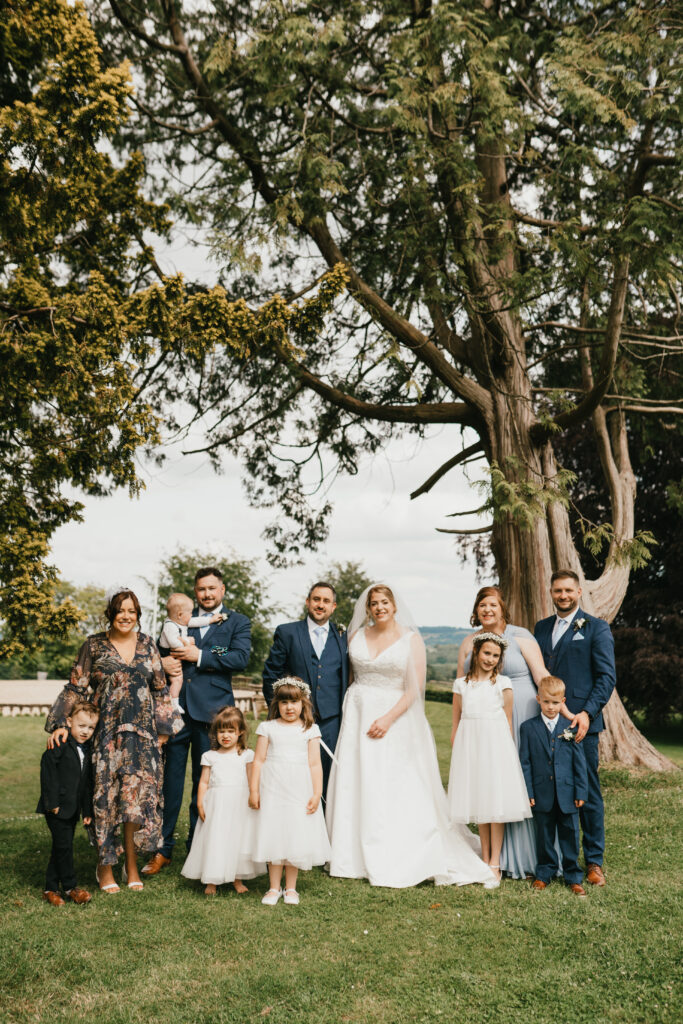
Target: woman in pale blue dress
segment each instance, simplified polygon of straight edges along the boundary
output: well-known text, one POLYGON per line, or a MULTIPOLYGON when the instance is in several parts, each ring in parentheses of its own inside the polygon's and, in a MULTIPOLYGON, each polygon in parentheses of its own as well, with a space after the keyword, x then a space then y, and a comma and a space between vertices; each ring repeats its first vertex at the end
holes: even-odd
MULTIPOLYGON (((515 741, 518 748, 521 723, 537 715, 540 709, 536 699, 538 681, 548 674, 537 642, 527 629, 510 624, 507 608, 499 588, 492 586, 480 589, 475 600, 470 624, 479 627, 478 631, 491 631, 505 637, 508 642, 502 672, 511 679, 514 694, 513 723, 515 741)), ((515 878, 524 878, 535 873, 536 859, 535 829, 533 818, 506 824, 504 840, 500 861, 500 870, 515 878)), ((468 669, 471 656, 473 634, 460 645, 457 670, 457 677, 463 676, 468 669)))

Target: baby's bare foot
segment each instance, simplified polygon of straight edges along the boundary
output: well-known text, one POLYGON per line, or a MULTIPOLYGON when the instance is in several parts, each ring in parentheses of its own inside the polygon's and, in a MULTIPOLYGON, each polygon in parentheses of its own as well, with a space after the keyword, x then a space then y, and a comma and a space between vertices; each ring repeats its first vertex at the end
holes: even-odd
POLYGON ((216 895, 217 891, 217 885, 210 883, 206 885, 204 892, 206 896, 212 895, 216 895))
POLYGON ((248 892, 248 887, 240 880, 236 880, 232 883, 234 888, 237 893, 243 893, 248 892))

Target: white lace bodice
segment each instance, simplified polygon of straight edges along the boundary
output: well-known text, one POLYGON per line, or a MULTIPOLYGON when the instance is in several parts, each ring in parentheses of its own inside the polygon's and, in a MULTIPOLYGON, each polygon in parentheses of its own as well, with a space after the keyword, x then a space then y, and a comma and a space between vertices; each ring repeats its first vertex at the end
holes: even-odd
POLYGON ((350 643, 349 654, 354 676, 354 682, 368 687, 404 691, 406 686, 407 670, 412 634, 408 631, 398 640, 373 659, 369 652, 364 629, 360 629, 350 643))

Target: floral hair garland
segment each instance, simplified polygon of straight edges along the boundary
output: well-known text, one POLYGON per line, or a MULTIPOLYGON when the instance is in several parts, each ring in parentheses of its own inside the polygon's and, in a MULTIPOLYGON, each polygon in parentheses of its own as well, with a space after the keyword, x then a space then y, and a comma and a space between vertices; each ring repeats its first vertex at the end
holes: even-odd
POLYGON ((299 689, 305 697, 310 698, 311 692, 310 687, 304 681, 297 677, 287 676, 276 681, 273 686, 273 691, 274 695, 277 695, 279 689, 284 686, 293 686, 299 689))
POLYGON ((127 591, 134 593, 133 588, 125 584, 116 584, 108 589, 105 594, 105 599, 108 605, 110 604, 114 597, 121 592, 127 591))
POLYGON ((495 643, 501 647, 503 651, 506 650, 509 645, 507 640, 503 637, 495 633, 489 632, 484 632, 475 635, 473 642, 477 644, 480 644, 487 641, 495 643))

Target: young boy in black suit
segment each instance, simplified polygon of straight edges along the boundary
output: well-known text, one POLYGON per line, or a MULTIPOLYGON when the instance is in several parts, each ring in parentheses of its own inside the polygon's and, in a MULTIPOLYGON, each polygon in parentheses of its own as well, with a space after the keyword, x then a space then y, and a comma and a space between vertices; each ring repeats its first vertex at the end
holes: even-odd
POLYGON ((76 825, 82 814, 85 826, 91 824, 93 815, 93 794, 90 740, 98 723, 99 711, 94 703, 80 702, 75 704, 66 721, 70 734, 66 742, 54 746, 43 753, 41 761, 41 796, 35 812, 44 814, 52 836, 52 848, 47 870, 43 899, 53 906, 63 906, 65 902, 60 892, 60 883, 68 899, 77 904, 88 904, 92 897, 86 890, 77 886, 73 858, 73 842, 76 825))

